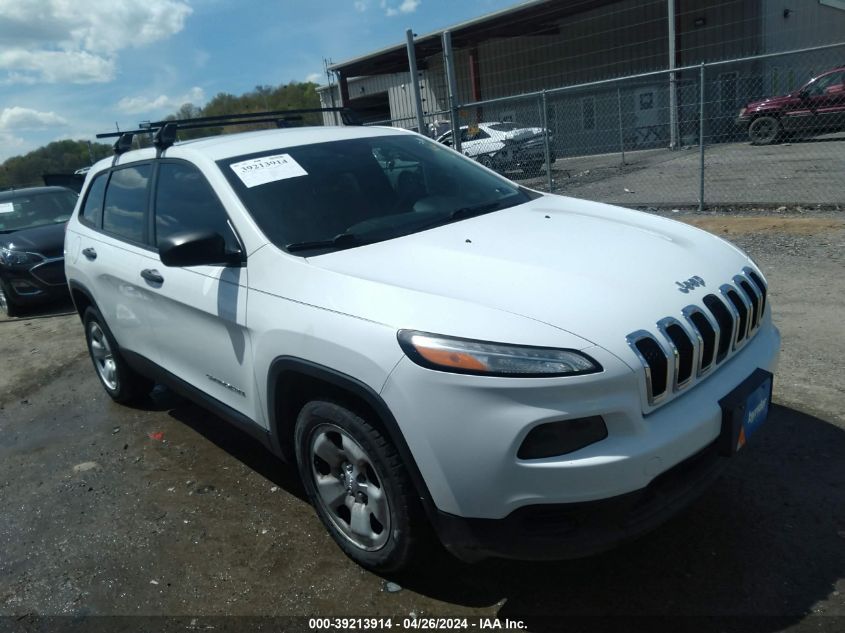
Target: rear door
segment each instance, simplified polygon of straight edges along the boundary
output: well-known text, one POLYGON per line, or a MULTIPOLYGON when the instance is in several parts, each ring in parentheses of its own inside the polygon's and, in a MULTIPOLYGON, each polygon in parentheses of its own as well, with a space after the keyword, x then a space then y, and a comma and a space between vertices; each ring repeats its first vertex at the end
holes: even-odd
POLYGON ((165 267, 156 252, 161 240, 178 233, 196 230, 213 230, 223 235, 229 250, 242 250, 239 239, 220 200, 198 168, 185 161, 173 159, 158 160, 150 230, 156 250, 143 253, 141 266, 155 277, 147 282, 150 296, 151 325, 154 332, 160 366, 210 396, 258 422, 251 345, 246 322, 247 290, 247 266, 165 267))
POLYGON ((147 162, 127 165, 98 174, 88 188, 75 229, 78 237, 72 246, 74 259, 74 278, 90 291, 109 328, 121 349, 139 354, 152 360, 154 356, 147 317, 145 281, 139 275, 139 263, 142 256, 149 252, 148 239, 148 208, 152 165, 147 162))
POLYGON ((828 129, 837 129, 845 127, 845 70, 839 70, 820 78, 816 105, 817 114, 821 127, 828 129))

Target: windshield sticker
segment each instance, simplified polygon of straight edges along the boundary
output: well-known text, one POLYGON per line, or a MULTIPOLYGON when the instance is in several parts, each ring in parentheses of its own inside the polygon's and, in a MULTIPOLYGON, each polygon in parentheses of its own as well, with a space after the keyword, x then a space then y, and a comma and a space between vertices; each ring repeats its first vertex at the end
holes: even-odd
POLYGON ((288 154, 280 154, 234 163, 229 166, 248 188, 268 183, 301 176, 308 175, 306 171, 288 154))
POLYGON ((0 203, 0 214, 14 213, 15 209, 14 208, 14 204, 10 202, 6 203, 0 203))

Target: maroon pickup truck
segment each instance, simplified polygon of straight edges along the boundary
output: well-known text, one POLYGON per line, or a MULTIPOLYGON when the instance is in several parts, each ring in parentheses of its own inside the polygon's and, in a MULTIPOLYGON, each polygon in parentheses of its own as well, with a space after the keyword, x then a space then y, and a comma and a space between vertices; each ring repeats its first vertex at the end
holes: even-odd
POLYGON ((787 134, 793 133, 810 134, 845 130, 845 66, 840 66, 817 76, 792 93, 749 103, 740 110, 736 123, 746 129, 752 144, 766 145, 777 141, 787 134))

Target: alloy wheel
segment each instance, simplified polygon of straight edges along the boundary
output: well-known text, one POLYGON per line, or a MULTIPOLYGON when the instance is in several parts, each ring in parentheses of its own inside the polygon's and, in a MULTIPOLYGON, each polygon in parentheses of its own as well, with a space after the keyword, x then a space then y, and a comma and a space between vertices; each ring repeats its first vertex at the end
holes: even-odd
POLYGON ((389 538, 391 525, 389 500, 373 461, 359 443, 346 432, 337 426, 330 424, 322 424, 313 430, 309 444, 310 471, 317 494, 317 501, 338 531, 355 546, 367 551, 374 551, 383 547, 389 538))
POLYGON ((88 333, 90 350, 97 371, 101 379, 109 390, 114 391, 118 390, 118 380, 116 363, 113 352, 103 329, 96 321, 92 321, 89 325, 88 333))

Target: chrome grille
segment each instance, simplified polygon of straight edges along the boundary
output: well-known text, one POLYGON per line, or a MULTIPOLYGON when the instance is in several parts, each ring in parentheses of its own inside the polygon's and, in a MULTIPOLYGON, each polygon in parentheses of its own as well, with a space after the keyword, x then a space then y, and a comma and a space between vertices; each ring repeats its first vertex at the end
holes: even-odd
POLYGON ((648 404, 652 406, 662 403, 670 394, 683 390, 722 363, 752 338, 762 323, 767 295, 765 284, 760 276, 749 267, 732 278, 732 283, 719 286, 719 292, 705 295, 702 299, 702 305, 688 305, 681 312, 683 320, 670 316, 656 322, 656 333, 645 330, 639 330, 628 335, 627 341, 644 368, 648 404))
POLYGON ((719 329, 715 322, 699 307, 693 305, 685 307, 682 312, 687 320, 693 333, 697 337, 700 354, 697 376, 701 376, 707 373, 715 363, 719 340, 719 329))

